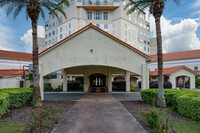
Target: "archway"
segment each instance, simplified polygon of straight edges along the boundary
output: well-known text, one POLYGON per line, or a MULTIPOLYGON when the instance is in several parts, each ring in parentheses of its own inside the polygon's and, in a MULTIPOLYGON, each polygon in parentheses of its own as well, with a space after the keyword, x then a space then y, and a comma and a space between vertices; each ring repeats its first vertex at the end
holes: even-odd
POLYGON ((90 78, 90 87, 106 87, 106 75, 98 73, 94 73, 96 74, 93 74, 89 76, 90 78))

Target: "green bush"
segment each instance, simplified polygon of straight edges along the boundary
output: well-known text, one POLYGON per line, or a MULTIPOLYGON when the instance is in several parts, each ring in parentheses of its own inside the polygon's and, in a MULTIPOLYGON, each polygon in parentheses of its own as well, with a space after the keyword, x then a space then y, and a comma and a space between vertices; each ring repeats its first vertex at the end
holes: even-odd
POLYGON ((132 85, 130 85, 130 91, 136 91, 138 88, 132 85))
POLYGON ((62 87, 63 86, 59 85, 53 90, 58 91, 62 91, 62 87))
POLYGON ((51 83, 44 83, 44 90, 47 91, 52 91, 53 89, 51 85, 51 83))
POLYGON ((33 93, 33 89, 31 88, 9 88, 7 89, 1 89, 0 92, 0 116, 4 114, 9 111, 9 108, 14 108, 19 107, 23 105, 28 104, 32 102, 33 93))
MULTIPOLYGON (((172 108, 172 110, 176 111, 182 115, 194 119, 200 120, 200 92, 185 90, 181 90, 165 89, 164 92, 165 97, 167 106, 171 106, 172 108)), ((142 98, 144 102, 151 104, 156 105, 156 102, 158 93, 158 89, 146 89, 148 90, 143 90, 141 93, 142 98)))
POLYGON ((200 87, 200 78, 196 78, 195 82, 196 86, 196 87, 200 87))

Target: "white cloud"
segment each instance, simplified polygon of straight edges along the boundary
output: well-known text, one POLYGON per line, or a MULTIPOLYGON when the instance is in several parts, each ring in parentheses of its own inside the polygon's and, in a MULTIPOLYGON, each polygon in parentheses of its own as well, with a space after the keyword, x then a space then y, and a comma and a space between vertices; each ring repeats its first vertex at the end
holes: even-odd
MULTIPOLYGON (((171 23, 171 20, 167 20, 163 15, 161 18, 161 28, 163 43, 163 52, 165 53, 181 51, 197 49, 200 49, 200 41, 195 32, 196 32, 199 24, 198 23, 196 19, 185 19, 181 20, 181 22, 174 24, 171 23)), ((153 37, 156 37, 155 26, 155 20, 151 14, 149 20, 151 27, 151 32, 153 32, 153 37)))
MULTIPOLYGON (((26 34, 25 32, 24 34, 21 38, 21 39, 25 44, 25 48, 26 52, 31 53, 32 53, 32 29, 28 29, 30 30, 27 30, 26 34)), ((45 34, 45 30, 43 26, 39 26, 37 27, 38 33, 38 37, 40 37, 44 38, 45 34)))
POLYGON ((7 27, 5 23, 7 22, 5 21, 9 21, 8 20, 5 14, 5 13, 1 8, 0 10, 0 49, 3 50, 8 50, 12 51, 14 50, 13 48, 14 44, 10 41, 15 39, 14 38, 14 37, 12 29, 11 29, 8 27, 7 27))
POLYGON ((200 0, 196 0, 192 5, 191 8, 195 8, 200 6, 200 0))

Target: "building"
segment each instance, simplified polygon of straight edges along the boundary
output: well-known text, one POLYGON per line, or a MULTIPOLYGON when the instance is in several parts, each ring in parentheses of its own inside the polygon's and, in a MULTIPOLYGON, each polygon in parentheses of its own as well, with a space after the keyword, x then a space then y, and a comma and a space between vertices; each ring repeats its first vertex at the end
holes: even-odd
POLYGON ((91 92, 99 89, 102 90, 112 92, 112 83, 114 74, 124 74, 126 83, 126 91, 129 92, 130 90, 130 76, 131 72, 135 73, 141 77, 142 85, 142 89, 149 89, 149 76, 148 65, 151 61, 151 57, 142 52, 128 44, 113 36, 107 32, 103 30, 92 24, 90 24, 71 35, 67 37, 40 53, 39 59, 40 67, 40 85, 42 96, 43 98, 43 77, 51 73, 56 71, 63 70, 63 91, 68 91, 67 84, 67 75, 78 74, 83 75, 84 79, 84 87, 83 92, 91 92))
POLYGON ((67 18, 66 18, 58 12, 59 19, 58 19, 50 14, 49 19, 45 26, 46 31, 45 32, 45 44, 47 48, 51 46, 55 43, 72 34, 79 30, 85 26, 91 23, 95 25, 103 30, 125 42, 134 47, 147 54, 151 51, 149 46, 150 42, 149 35, 150 37, 150 26, 146 19, 145 13, 138 9, 133 13, 129 15, 126 14, 127 11, 124 10, 124 6, 126 5, 126 1, 122 2, 119 0, 71 0, 69 7, 64 6, 64 8, 67 18), (139 15, 139 11, 141 12, 139 15))
MULTIPOLYGON (((180 52, 168 53, 163 54, 163 70, 164 80, 172 83, 172 87, 175 88, 185 88, 185 83, 188 81, 190 81, 190 86, 187 87, 192 89, 195 88, 195 78, 198 78, 200 73, 200 50, 191 50, 189 51, 184 51, 180 52)), ((149 68, 151 79, 151 81, 153 81, 157 80, 158 71, 157 66, 157 55, 151 55, 150 57, 154 58, 153 59, 151 63, 150 65, 149 63, 149 68)))

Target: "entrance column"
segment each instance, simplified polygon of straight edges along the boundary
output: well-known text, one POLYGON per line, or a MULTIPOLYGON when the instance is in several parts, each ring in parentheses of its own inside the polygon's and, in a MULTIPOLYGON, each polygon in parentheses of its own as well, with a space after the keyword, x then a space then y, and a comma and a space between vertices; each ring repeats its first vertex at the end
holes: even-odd
POLYGON ((43 71, 42 64, 39 65, 40 81, 39 83, 40 87, 40 91, 42 102, 44 99, 44 79, 42 75, 43 75, 43 71))
POLYGON ((141 90, 149 89, 149 70, 147 62, 146 64, 143 64, 142 67, 142 73, 141 86, 141 90))
POLYGON ((195 89, 195 75, 192 75, 190 78, 190 89, 195 89))
POLYGON ((128 71, 126 71, 126 92, 130 92, 130 72, 128 71))
POLYGON ((84 77, 84 92, 87 92, 89 88, 89 80, 88 75, 87 68, 85 68, 84 77))
POLYGON ((64 92, 68 91, 67 84, 67 71, 68 70, 64 69, 63 74, 63 91, 66 91, 64 92))
POLYGON ((108 68, 108 82, 107 80, 108 84, 108 92, 112 92, 112 75, 110 71, 110 68, 108 68))

